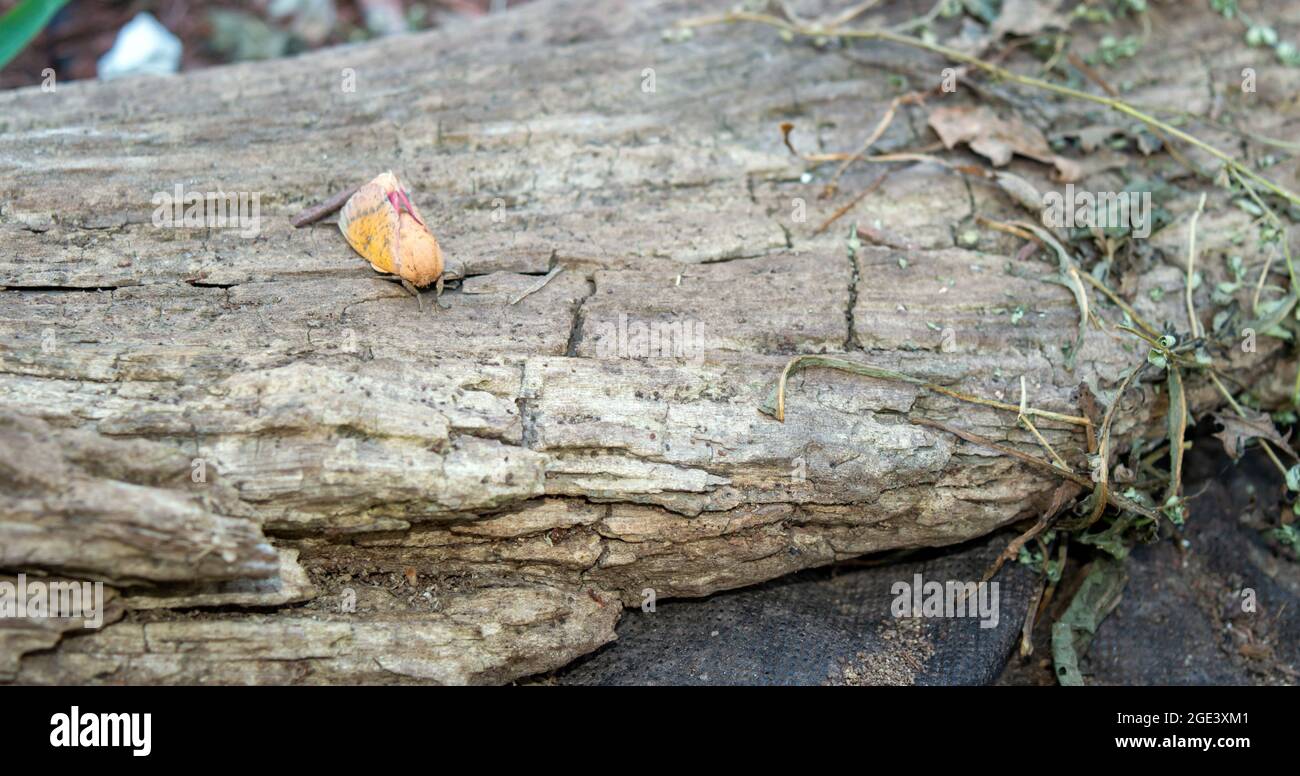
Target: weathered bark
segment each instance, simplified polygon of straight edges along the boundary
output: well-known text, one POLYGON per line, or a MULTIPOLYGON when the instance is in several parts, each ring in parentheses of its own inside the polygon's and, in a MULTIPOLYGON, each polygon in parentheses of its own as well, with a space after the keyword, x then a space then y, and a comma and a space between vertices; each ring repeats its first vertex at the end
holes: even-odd
MULTIPOLYGON (((1061 352, 1074 338, 1079 314, 1066 288, 1030 279, 1051 274, 1054 264, 1013 258, 1019 242, 985 231, 975 251, 952 247, 976 214, 1024 217, 1004 195, 928 164, 899 170, 852 214, 821 236, 813 230, 877 171, 846 175, 840 198, 820 201, 776 129, 791 119, 797 146, 854 149, 894 96, 882 65, 937 73, 936 62, 904 51, 820 52, 754 28, 704 32, 684 43, 665 43, 659 31, 698 7, 651 1, 589 5, 543 1, 517 12, 441 32, 175 77, 0 94, 0 435, 0 568, 101 579, 121 591, 122 621, 10 663, 17 682, 499 682, 556 667, 610 640, 620 607, 658 596, 696 596, 875 551, 964 541, 1043 509, 1055 477, 906 420, 908 414, 948 421, 1036 455, 1042 452, 1008 413, 928 395, 914 387, 810 370, 793 380, 785 424, 756 412, 791 354, 831 352, 1014 403, 1025 375, 1034 407, 1076 414, 1080 383, 1106 400, 1145 350, 1091 326, 1072 370, 1061 352), (465 284, 422 315, 401 289, 375 276, 327 223, 295 231, 287 221, 298 209, 389 168, 402 173, 465 284), (262 230, 154 227, 153 194, 185 190, 260 192, 262 230), (654 322, 703 335, 683 357, 641 358, 620 343, 620 327, 654 322), (904 237, 912 248, 865 247, 850 260, 843 236, 852 220, 904 237), (515 305, 509 302, 555 265, 565 271, 515 305), (356 71, 357 91, 340 91, 342 69, 356 71)), ((1281 96, 1297 77, 1236 45, 1235 31, 1205 36, 1206 13, 1170 7, 1164 34, 1189 60, 1214 57, 1215 70, 1126 71, 1144 95, 1197 113, 1209 109, 1219 79, 1252 62, 1276 78, 1260 87, 1281 96)), ((1147 319, 1187 329, 1181 290, 1191 194, 1159 203, 1178 218, 1154 238, 1125 294, 1147 319)), ((1207 323, 1229 233, 1249 220, 1215 198, 1201 221, 1203 283, 1196 299, 1207 323)), ((1147 382, 1115 421, 1117 446, 1162 432, 1165 399, 1147 382)), ((1261 338, 1258 353, 1219 353, 1264 395, 1288 368, 1277 342, 1261 338)), ((908 108, 880 142, 884 151, 928 144, 923 108, 908 108)), ((1086 472, 1084 437, 1069 427, 1043 423, 1042 432, 1073 467, 1086 472)), ((1044 100, 1035 118, 1060 130, 1096 117, 1044 100)), ((1123 189, 1113 155, 1090 159, 1090 189, 1123 189)), ((11 653, 53 646, 55 635, 0 641, 11 653)), ((1188 389, 1199 413, 1219 400, 1202 382, 1188 389)), ((1254 128, 1276 134, 1279 110, 1257 113, 1254 128)), ((1047 188, 1044 168, 1017 161, 1017 172, 1047 188)), ((1252 241, 1234 249, 1254 267, 1260 256, 1252 241)))

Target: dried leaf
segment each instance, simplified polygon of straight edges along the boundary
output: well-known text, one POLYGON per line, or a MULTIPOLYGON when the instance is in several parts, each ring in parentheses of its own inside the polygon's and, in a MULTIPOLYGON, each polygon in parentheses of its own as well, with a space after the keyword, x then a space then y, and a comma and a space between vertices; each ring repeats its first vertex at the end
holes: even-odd
POLYGON ((1063 616, 1053 625, 1051 643, 1058 682, 1064 686, 1079 686, 1085 684, 1078 665, 1079 658, 1085 654, 1099 625, 1119 603, 1128 578, 1123 562, 1103 557, 1093 563, 1085 579, 1063 616))
POLYGON ((1243 407, 1244 417, 1226 412, 1215 413, 1214 418, 1224 428, 1213 435, 1221 440, 1228 455, 1234 460, 1239 459, 1244 452, 1246 443, 1251 439, 1262 439, 1287 451, 1291 451, 1289 444, 1289 434, 1285 437, 1281 435, 1267 414, 1243 407))
POLYGON ((1168 373, 1168 386, 1169 404, 1167 422, 1171 464, 1170 471, 1170 479, 1165 499, 1177 498, 1181 485, 1184 452, 1183 448, 1186 434, 1188 408, 1181 374, 1177 366, 1170 366, 1168 373))
POLYGON ((1068 20, 1058 11, 1062 0, 1004 0, 1001 12, 995 21, 992 28, 995 39, 1010 34, 1025 36, 1032 36, 1049 28, 1062 29, 1068 26, 1068 20))
POLYGON ((1018 155, 1055 166, 1058 179, 1064 182, 1076 181, 1082 176, 1082 168, 1078 163, 1055 155, 1041 132, 1017 118, 1002 119, 989 108, 982 106, 954 106, 937 108, 929 115, 929 124, 947 148, 951 149, 964 141, 975 152, 989 159, 994 166, 1001 167, 1009 163, 1013 155, 1018 155))
POLYGON ((1082 150, 1086 153, 1091 153, 1101 146, 1114 135, 1124 133, 1121 127, 1110 125, 1095 125, 1061 133, 1059 137, 1076 137, 1082 150))
POLYGON ((963 18, 960 29, 957 34, 949 38, 944 42, 946 46, 976 57, 980 56, 995 42, 986 26, 978 23, 969 18, 963 18))
POLYGON ((1007 172, 996 172, 995 180, 999 187, 1018 204, 1036 217, 1042 213, 1044 201, 1043 196, 1033 184, 1021 177, 1007 172))

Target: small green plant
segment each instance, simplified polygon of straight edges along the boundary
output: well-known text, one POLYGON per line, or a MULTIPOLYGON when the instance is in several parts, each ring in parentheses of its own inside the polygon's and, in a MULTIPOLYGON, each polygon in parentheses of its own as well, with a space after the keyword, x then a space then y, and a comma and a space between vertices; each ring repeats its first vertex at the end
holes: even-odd
POLYGON ((68 0, 24 0, 0 19, 0 69, 8 64, 49 22, 56 12, 66 4, 68 0))
POLYGON ((1146 0, 1110 0, 1110 3, 1094 4, 1081 3, 1072 10, 1075 17, 1091 23, 1111 23, 1117 18, 1145 13, 1147 6, 1146 0))
POLYGON ((1140 38, 1132 35, 1119 38, 1107 34, 1101 39, 1098 49, 1087 57, 1088 61, 1092 64, 1102 63, 1108 65, 1113 65, 1121 60, 1134 57, 1141 50, 1142 42, 1140 38))
POLYGON ((1240 20, 1246 27, 1245 40, 1250 47, 1270 47, 1279 61, 1286 66, 1300 67, 1300 50, 1292 42, 1280 40, 1276 31, 1272 26, 1261 20, 1251 18, 1242 11, 1237 0, 1210 0, 1211 8, 1229 20, 1240 20))
POLYGON ((1291 523, 1275 528, 1273 534, 1278 541, 1295 549, 1300 551, 1300 529, 1297 529, 1297 523, 1291 523))

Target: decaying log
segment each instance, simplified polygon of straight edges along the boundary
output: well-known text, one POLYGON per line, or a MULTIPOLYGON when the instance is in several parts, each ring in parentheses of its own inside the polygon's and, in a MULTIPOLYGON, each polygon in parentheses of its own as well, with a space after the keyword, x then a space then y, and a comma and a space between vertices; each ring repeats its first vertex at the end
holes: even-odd
MULTIPOLYGON (((784 424, 757 412, 792 354, 832 353, 1015 404, 1024 375, 1032 406, 1076 415, 1081 384, 1110 404, 1121 377, 1146 354, 1133 338, 1091 326, 1071 369, 1062 348, 1073 342, 1080 314, 1068 289, 1037 279, 1055 272, 1055 258, 1014 258, 1022 242, 978 227, 973 217, 1026 218, 1004 194, 931 164, 900 167, 850 215, 819 236, 813 230, 877 173, 855 168, 831 201, 782 143, 778 123, 791 120, 797 148, 855 149, 891 100, 890 68, 938 73, 938 61, 897 49, 822 52, 753 27, 702 31, 688 41, 667 42, 660 31, 701 8, 657 0, 592 4, 543 0, 515 12, 444 30, 266 63, 221 67, 180 76, 0 93, 0 571, 103 580, 120 593, 121 620, 95 632, 13 635, 31 624, 0 623, 0 680, 31 682, 503 682, 560 666, 610 640, 621 609, 649 596, 698 596, 881 550, 957 543, 1039 512, 1051 498, 1055 477, 907 419, 909 415, 945 421, 1038 456, 1043 451, 1007 412, 928 394, 916 387, 811 369, 794 377, 784 424), (302 208, 390 168, 402 174, 464 283, 424 311, 355 256, 329 221, 296 231, 288 219, 302 208), (185 191, 258 193, 261 221, 255 237, 230 228, 154 226, 155 193, 185 191), (915 248, 845 247, 852 221, 903 236, 915 248), (675 349, 653 351, 638 331, 668 333, 675 349), (566 271, 511 305, 554 266, 566 271), (356 73, 356 91, 339 89, 344 70, 356 73)), ((1251 62, 1270 74, 1256 99, 1284 99, 1298 79, 1227 34, 1199 34, 1209 11, 1165 8, 1165 36, 1181 54, 1125 65, 1134 96, 1208 112, 1215 83, 1251 62), (1178 63, 1214 61, 1203 73, 1178 63)), ((1145 246, 1125 296, 1145 318, 1182 330, 1187 218, 1204 183, 1186 178, 1187 193, 1158 202, 1174 219, 1145 246)), ((1201 221, 1203 283, 1195 296, 1205 324, 1228 247, 1259 267, 1259 247, 1230 241, 1250 220, 1216 193, 1201 221)), ((1263 397, 1281 392, 1295 369, 1280 342, 1261 337, 1257 351, 1216 354, 1263 397)), ((1154 373, 1125 398, 1113 430, 1117 447, 1163 434, 1165 400, 1154 373)), ((908 106, 879 142, 882 152, 928 145, 924 106, 908 106)), ((1042 434, 1077 471, 1088 471, 1079 429, 1044 421, 1042 434)), ((1123 189, 1115 168, 1138 161, 1101 154, 1086 161, 1093 190, 1123 189)), ((1044 101, 1035 120, 1081 127, 1096 109, 1044 101)), ((1189 397, 1198 417, 1221 400, 1214 389, 1189 376, 1189 397)), ((1291 107, 1256 112, 1257 130, 1275 134, 1291 107)), ((1046 190, 1048 169, 1020 159, 1013 169, 1046 190)), ((1096 311, 1114 321, 1118 311, 1095 296, 1096 311)))
POLYGON ((225 514, 207 503, 225 501, 234 512, 240 510, 239 499, 216 483, 207 493, 176 487, 175 482, 190 480, 190 459, 174 448, 142 440, 116 440, 85 429, 55 430, 42 420, 0 415, 0 478, 6 497, 4 514, 0 517, 4 540, 0 548, 0 565, 8 569, 38 568, 66 573, 81 573, 120 583, 225 580, 272 577, 276 572, 275 553, 250 515, 225 514))

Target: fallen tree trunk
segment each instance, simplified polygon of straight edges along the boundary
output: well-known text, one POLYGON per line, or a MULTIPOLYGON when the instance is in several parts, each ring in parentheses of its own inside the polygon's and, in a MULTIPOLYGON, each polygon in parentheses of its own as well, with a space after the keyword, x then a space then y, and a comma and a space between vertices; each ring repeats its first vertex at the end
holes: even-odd
MULTIPOLYGON (((1146 356, 1133 340, 1093 327, 1067 367, 1080 315, 1069 290, 1038 280, 1056 265, 1014 256, 1021 242, 991 231, 953 247, 977 215, 1024 217, 1004 195, 931 164, 899 169, 852 215, 820 235, 815 228, 877 173, 846 174, 839 199, 820 201, 776 129, 790 119, 796 145, 854 149, 894 96, 880 66, 784 42, 764 29, 728 30, 667 44, 659 33, 684 11, 651 0, 600 5, 544 2, 482 23, 280 61, 207 70, 171 79, 72 85, 2 94, 0 254, 0 571, 106 581, 117 622, 73 637, 64 623, 0 639, 0 682, 502 682, 557 667, 611 640, 620 610, 651 597, 698 596, 881 550, 958 543, 1044 510, 1059 478, 908 418, 943 421, 1037 456, 1042 451, 1011 413, 929 394, 917 386, 809 369, 792 379, 784 424, 757 412, 792 354, 833 353, 1014 405, 1024 375, 1033 407, 1077 416, 1081 385, 1109 404, 1123 375, 1146 356), (400 288, 372 274, 328 223, 294 231, 292 213, 390 167, 402 174, 464 283, 422 314, 400 288), (155 226, 155 193, 185 190, 258 193, 261 230, 155 226), (884 244, 845 250, 849 222, 870 226, 884 244), (538 291, 512 302, 554 266, 564 270, 538 291)), ((1125 295, 1145 319, 1187 329, 1182 270, 1193 193, 1160 203, 1178 218, 1155 237, 1125 295)), ((1167 400, 1149 380, 1125 397, 1113 429, 1117 447, 1162 434, 1167 400)), ((1278 395, 1294 372, 1278 342, 1261 338, 1257 352, 1219 353, 1262 396, 1278 395)), ((1045 420, 1039 430, 1073 469, 1088 471, 1083 433, 1045 420)), ((1212 206, 1202 219, 1203 256, 1214 256, 1246 214, 1212 206)), ((1224 41, 1188 34, 1204 17, 1177 12, 1171 39, 1251 58, 1224 41)), ((880 141, 885 152, 931 142, 900 119, 880 141)), ((1221 401, 1210 385, 1192 380, 1188 397, 1197 417, 1221 401)), ((1206 259, 1197 304, 1209 323, 1209 292, 1225 271, 1206 259)), ((872 61, 932 70, 935 61, 889 49, 872 61)), ((1211 77, 1188 70, 1172 80, 1191 92, 1211 77)), ((1070 106, 1045 103, 1048 120, 1070 123, 1070 106)), ((1046 172, 1025 161, 1017 171, 1047 187, 1046 172)), ((1123 188, 1101 164, 1094 188, 1123 188)))

